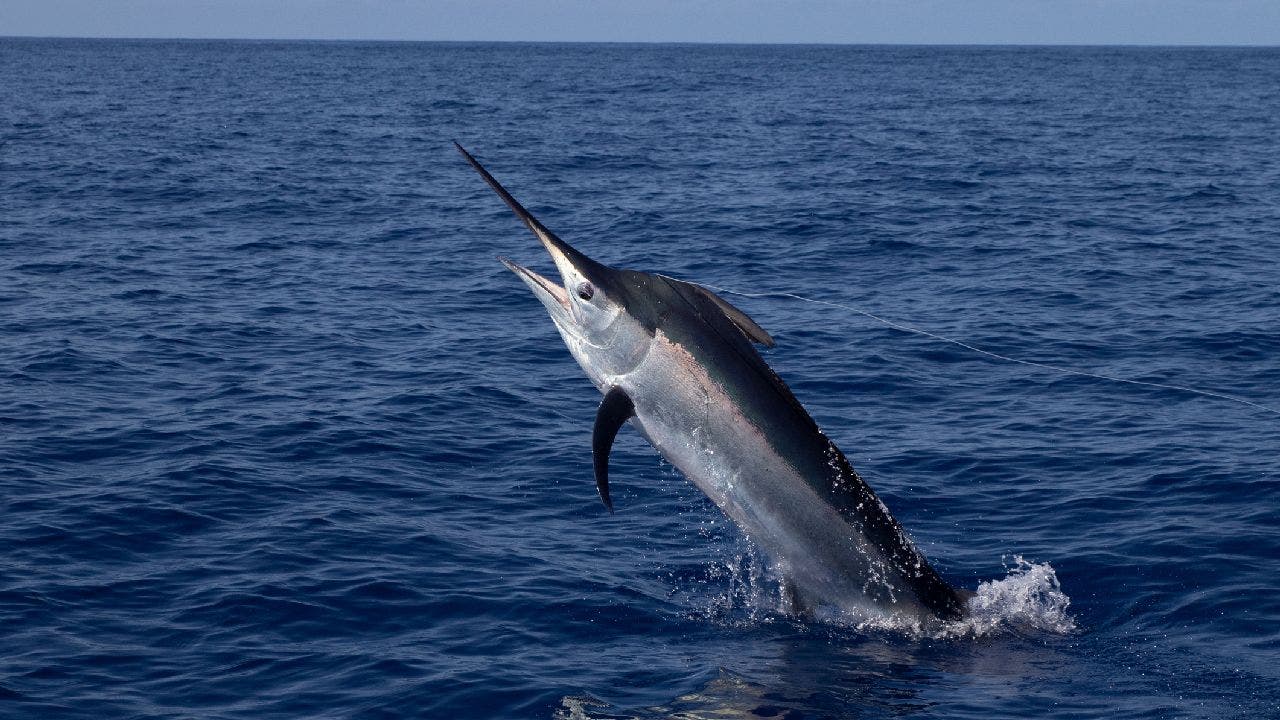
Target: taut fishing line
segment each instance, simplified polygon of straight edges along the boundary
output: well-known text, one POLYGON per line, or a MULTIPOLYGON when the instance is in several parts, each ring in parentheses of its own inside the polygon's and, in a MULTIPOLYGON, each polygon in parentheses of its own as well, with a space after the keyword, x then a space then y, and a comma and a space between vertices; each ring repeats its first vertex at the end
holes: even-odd
POLYGON ((872 313, 845 304, 809 298, 793 293, 780 291, 759 293, 746 293, 700 282, 705 287, 728 294, 751 298, 786 297, 809 303, 834 307, 858 314, 903 332, 917 334, 962 347, 973 352, 1004 361, 1061 373, 1120 383, 1180 391, 1238 403, 1271 413, 1280 415, 1280 410, 1242 398, 1180 385, 1142 381, 1073 369, 1010 357, 974 346, 965 342, 915 327, 886 319, 872 313))

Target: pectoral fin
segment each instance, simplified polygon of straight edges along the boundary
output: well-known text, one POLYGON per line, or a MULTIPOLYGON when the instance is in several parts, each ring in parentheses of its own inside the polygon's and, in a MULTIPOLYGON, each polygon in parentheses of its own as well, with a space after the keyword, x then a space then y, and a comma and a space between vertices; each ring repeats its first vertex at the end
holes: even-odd
POLYGON ((606 393, 599 407, 593 430, 593 462, 597 487, 602 500, 607 509, 612 513, 613 509, 610 497, 608 481, 608 457, 613 443, 619 429, 634 413, 634 405, 625 391, 615 386, 606 393))

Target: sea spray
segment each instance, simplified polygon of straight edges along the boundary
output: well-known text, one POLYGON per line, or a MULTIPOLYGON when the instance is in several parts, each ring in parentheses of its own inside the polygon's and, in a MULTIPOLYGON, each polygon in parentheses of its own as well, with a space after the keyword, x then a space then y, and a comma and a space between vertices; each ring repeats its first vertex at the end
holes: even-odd
POLYGON ((1007 631, 1027 631, 1066 634, 1077 629, 1074 620, 1067 611, 1071 600, 1062 590, 1055 571, 1049 563, 1036 563, 1026 560, 1020 555, 1012 555, 1013 565, 1005 563, 1007 574, 1004 578, 980 582, 974 596, 968 600, 969 613, 964 619, 944 624, 939 635, 946 637, 972 636, 979 637, 1007 631))
POLYGON ((1069 612, 1070 597, 1063 591, 1052 564, 1034 562, 1016 554, 1002 558, 1006 573, 1004 577, 982 581, 968 601, 968 614, 960 620, 922 624, 913 619, 874 612, 857 614, 824 607, 815 608, 805 616, 799 613, 782 580, 783 570, 768 564, 751 542, 745 542, 725 554, 724 559, 710 565, 697 581, 699 587, 674 591, 689 603, 691 615, 719 624, 734 626, 751 626, 787 619, 862 631, 896 633, 914 637, 942 639, 975 638, 1011 633, 1067 634, 1076 630, 1076 624, 1069 612))

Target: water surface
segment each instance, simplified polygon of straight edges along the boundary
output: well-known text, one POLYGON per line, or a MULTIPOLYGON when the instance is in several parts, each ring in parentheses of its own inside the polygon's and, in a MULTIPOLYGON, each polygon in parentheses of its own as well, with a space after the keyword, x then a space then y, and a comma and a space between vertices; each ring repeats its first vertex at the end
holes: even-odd
POLYGON ((71 41, 2 39, 0 44, 0 548, 0 715, 11 717, 659 717, 736 711, 749 717, 1260 717, 1280 712, 1280 503, 1277 413, 1171 389, 1115 384, 996 360, 837 308, 776 296, 734 299, 778 339, 769 359, 947 578, 997 601, 989 626, 945 637, 787 618, 762 561, 712 505, 627 429, 613 454, 615 516, 602 510, 591 479, 589 437, 597 396, 524 286, 493 259, 498 253, 549 271, 543 252, 449 146, 463 141, 551 228, 599 260, 753 293, 790 293, 858 308, 1012 357, 1161 384, 1188 385, 1280 408, 1280 52, 1271 49, 814 47, 71 41))

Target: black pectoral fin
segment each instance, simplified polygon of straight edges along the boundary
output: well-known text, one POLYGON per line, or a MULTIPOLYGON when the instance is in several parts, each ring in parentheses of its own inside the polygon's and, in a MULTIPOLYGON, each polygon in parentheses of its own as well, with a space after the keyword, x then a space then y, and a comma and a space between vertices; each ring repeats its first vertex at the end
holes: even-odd
POLYGON ((608 460, 611 447, 621 426, 634 414, 634 406, 628 395, 620 388, 615 386, 606 393, 599 407, 593 430, 593 462, 597 487, 602 500, 607 509, 612 513, 613 509, 610 497, 608 481, 608 460))
POLYGON ((694 285, 700 293, 713 302, 720 311, 752 341, 768 347, 773 347, 775 342, 768 332, 761 327, 745 313, 708 289, 700 286, 694 285))

